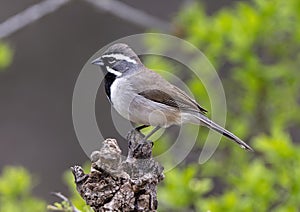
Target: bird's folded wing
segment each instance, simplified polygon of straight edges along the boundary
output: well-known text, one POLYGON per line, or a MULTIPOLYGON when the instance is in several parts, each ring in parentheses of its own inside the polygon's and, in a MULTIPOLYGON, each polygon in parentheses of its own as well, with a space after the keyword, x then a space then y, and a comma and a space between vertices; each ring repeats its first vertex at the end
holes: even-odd
POLYGON ((199 109, 202 114, 206 114, 208 111, 197 103, 195 100, 188 96, 185 92, 178 88, 179 87, 174 86, 174 90, 175 90, 179 93, 181 94, 181 98, 187 99, 185 100, 191 103, 189 104, 193 104, 193 106, 195 106, 199 109))
POLYGON ((173 85, 164 79, 154 71, 144 68, 144 71, 139 72, 139 73, 134 75, 136 80, 140 83, 133 83, 132 87, 133 86, 140 95, 155 102, 157 102, 173 107, 178 108, 181 110, 196 112, 203 114, 206 114, 207 110, 202 107, 194 100, 190 97, 183 91, 174 85, 173 85))
POLYGON ((196 102, 189 97, 182 91, 176 87, 174 85, 174 91, 177 90, 177 92, 165 92, 158 89, 144 90, 138 94, 152 101, 167 105, 184 111, 188 111, 199 112, 203 114, 207 111, 196 103, 196 102))

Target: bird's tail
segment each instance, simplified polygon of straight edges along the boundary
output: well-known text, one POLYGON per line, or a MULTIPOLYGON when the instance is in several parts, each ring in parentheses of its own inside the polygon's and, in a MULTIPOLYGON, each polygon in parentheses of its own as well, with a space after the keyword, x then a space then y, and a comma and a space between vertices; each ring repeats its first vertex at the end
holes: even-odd
POLYGON ((200 124, 205 126, 216 131, 220 133, 226 137, 240 145, 241 148, 251 151, 253 151, 253 149, 247 144, 235 135, 222 127, 215 123, 207 117, 201 114, 197 113, 198 114, 192 114, 193 117, 197 119, 191 122, 198 125, 200 120, 200 124))

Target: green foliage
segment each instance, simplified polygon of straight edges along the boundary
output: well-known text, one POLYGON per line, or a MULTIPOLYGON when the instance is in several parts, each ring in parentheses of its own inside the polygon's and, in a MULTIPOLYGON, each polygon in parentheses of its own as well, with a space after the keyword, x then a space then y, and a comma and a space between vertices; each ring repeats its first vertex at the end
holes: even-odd
POLYGON ((32 183, 33 179, 29 172, 24 169, 25 168, 19 167, 4 167, 1 174, 0 179, 0 211, 3 212, 34 212, 38 212, 45 211, 45 202, 36 198, 32 196, 31 191, 33 186, 32 183))
POLYGON ((182 29, 185 38, 201 49, 221 74, 225 76, 222 80, 224 84, 229 107, 230 129, 241 129, 237 134, 247 137, 257 134, 262 131, 268 132, 275 126, 285 129, 289 126, 300 122, 299 104, 296 97, 299 97, 300 81, 298 68, 300 64, 300 31, 298 25, 300 21, 300 4, 298 0, 279 1, 262 1, 258 0, 250 2, 237 2, 233 8, 223 9, 211 16, 206 15, 203 8, 200 4, 194 4, 184 9, 178 17, 177 22, 182 29), (241 122, 245 127, 241 128, 241 122))
POLYGON ((12 61, 12 56, 13 56, 11 48, 6 44, 1 42, 0 43, 0 71, 7 67, 12 61))
MULTIPOLYGON (((64 180, 66 184, 69 189, 70 193, 70 198, 68 195, 68 198, 75 207, 82 212, 93 212, 93 211, 90 207, 86 205, 85 201, 83 200, 79 194, 76 189, 76 186, 74 182, 74 178, 70 170, 66 171, 63 177, 64 180)), ((67 202, 63 201, 59 202, 55 202, 53 205, 49 205, 48 208, 54 211, 71 211, 71 207, 70 206, 67 202)), ((88 174, 90 165, 87 164, 83 166, 85 172, 88 174)))
MULTIPOLYGON (((282 0, 268 1, 254 0, 250 2, 237 2, 230 8, 221 9, 212 15, 207 15, 203 6, 198 3, 194 3, 182 9, 175 21, 181 36, 202 50, 216 68, 224 85, 228 107, 228 128, 252 145, 256 152, 252 154, 234 147, 231 142, 225 141, 220 144, 227 149, 218 150, 208 162, 202 165, 196 164, 189 165, 185 168, 178 167, 167 173, 158 195, 160 211, 279 211, 298 211, 300 207, 300 147, 297 143, 299 139, 291 137, 289 132, 291 128, 299 128, 300 118, 300 109, 299 105, 300 93, 300 77, 299 73, 300 61, 300 2, 296 0, 280 1, 282 0)), ((190 79, 189 86, 194 94, 203 98, 207 97, 205 90, 198 79, 190 79)), ((167 62, 149 60, 149 64, 158 69, 165 69, 167 62)), ((208 109, 209 101, 204 99, 201 104, 208 109)), ((159 42, 150 40, 150 44, 159 42)))
POLYGON ((69 212, 73 212, 72 206, 68 203, 70 202, 64 201, 63 201, 59 203, 57 202, 56 202, 52 205, 48 205, 47 209, 53 211, 58 211, 69 212))
POLYGON ((177 168, 166 174, 165 183, 163 187, 159 187, 159 191, 158 195, 161 211, 181 211, 193 208, 197 211, 284 211, 298 211, 300 204, 299 200, 300 196, 300 146, 292 143, 290 137, 285 133, 279 130, 274 130, 270 136, 264 135, 256 137, 253 141, 253 145, 257 152, 257 156, 251 161, 249 155, 237 148, 226 157, 217 153, 212 160, 202 165, 191 165, 186 168, 182 169, 177 168))
POLYGON ((300 148, 298 145, 293 145, 288 135, 279 131, 274 131, 271 136, 259 136, 254 141, 254 147, 261 155, 260 157, 256 157, 253 161, 235 164, 239 168, 233 167, 229 169, 232 173, 228 173, 222 180, 231 189, 228 189, 220 196, 209 197, 199 206, 200 210, 223 211, 229 210, 238 211, 280 211, 289 209, 295 212, 300 206, 300 202, 295 200, 299 199, 300 191, 300 184, 299 180, 300 174, 297 170, 300 164, 300 156, 299 158, 300 148))
POLYGON ((203 178, 202 180, 196 178, 197 172, 197 167, 194 165, 190 165, 183 170, 175 169, 172 171, 167 173, 166 176, 165 187, 163 188, 159 187, 158 194, 159 201, 162 206, 162 210, 170 211, 170 210, 174 211, 175 210, 181 210, 188 205, 194 202, 197 202, 199 197, 200 196, 211 190, 212 184, 211 180, 203 178))

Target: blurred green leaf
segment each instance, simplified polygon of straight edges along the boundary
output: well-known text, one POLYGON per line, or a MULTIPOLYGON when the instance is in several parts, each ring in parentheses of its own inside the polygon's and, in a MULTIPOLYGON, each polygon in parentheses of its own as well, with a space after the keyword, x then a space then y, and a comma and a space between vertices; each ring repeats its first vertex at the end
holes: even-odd
POLYGON ((46 206, 45 202, 34 197, 31 194, 33 178, 27 170, 22 167, 8 167, 3 168, 0 178, 0 211, 7 212, 16 212, 20 211, 25 212, 40 212, 46 210, 46 206))
POLYGON ((11 48, 5 43, 0 42, 0 71, 7 67, 7 66, 11 64, 13 55, 11 48))
MULTIPOLYGON (((225 89, 228 107, 228 128, 253 146, 257 153, 249 153, 233 147, 225 138, 221 146, 222 150, 218 150, 208 162, 202 165, 190 165, 176 168, 166 174, 165 184, 159 190, 160 207, 162 211, 174 210, 223 211, 298 211, 300 207, 300 147, 297 143, 299 139, 290 135, 290 131, 299 128, 300 122, 300 79, 299 75, 300 59, 300 1, 296 0, 280 1, 282 0, 268 1, 253 0, 248 2, 235 2, 231 7, 223 8, 213 14, 207 15, 205 7, 199 2, 189 4, 182 9, 174 20, 176 25, 180 30, 182 38, 187 40, 199 48, 206 55, 216 68, 219 73, 225 89)), ((189 87, 201 105, 210 105, 209 98, 203 85, 196 78, 188 81, 189 87)), ((157 61, 156 66, 166 68, 163 63, 157 61)), ((198 60, 193 63, 201 66, 198 60)))

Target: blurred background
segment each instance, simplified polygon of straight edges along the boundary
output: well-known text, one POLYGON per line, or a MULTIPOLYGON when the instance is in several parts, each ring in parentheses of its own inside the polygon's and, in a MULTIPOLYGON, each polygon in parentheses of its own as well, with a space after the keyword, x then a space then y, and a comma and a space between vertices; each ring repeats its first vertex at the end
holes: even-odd
MULTIPOLYGON (((232 131, 254 147, 255 153, 245 152, 224 139, 212 159, 200 166, 192 155, 176 168, 166 174, 166 178, 159 188, 158 198, 160 211, 298 211, 300 207, 300 162, 299 133, 300 110, 299 106, 300 76, 299 72, 300 62, 300 4, 299 0, 275 1, 254 0, 250 1, 192 1, 166 0, 158 5, 152 1, 128 0, 119 1, 113 0, 21 0, 0 0, 0 174, 0 211, 46 211, 46 205, 58 200, 49 195, 53 191, 60 191, 69 196, 78 208, 85 211, 84 204, 76 195, 72 186, 72 178, 68 170, 73 164, 84 164, 88 159, 77 141, 72 122, 72 98, 74 85, 83 65, 94 53, 105 45, 117 39, 128 35, 145 32, 161 32, 171 34, 191 42, 201 50, 215 66, 224 86, 228 107, 227 128, 232 131)), ((97 116, 107 124, 101 126, 107 138, 113 136, 121 140, 110 120, 110 107, 102 89, 100 87, 97 102, 97 116)), ((185 76, 186 82, 204 107, 209 109, 209 100, 201 83, 193 78, 185 76)), ((144 61, 150 67, 172 69, 172 63, 159 59, 144 61)), ((171 137, 166 135, 155 147, 155 155, 167 149, 171 137)), ((204 143, 199 139, 191 154, 198 153, 204 143)), ((149 45, 157 45, 157 41, 151 41, 149 45)), ((207 135, 207 130, 203 129, 202 136, 207 135)))

